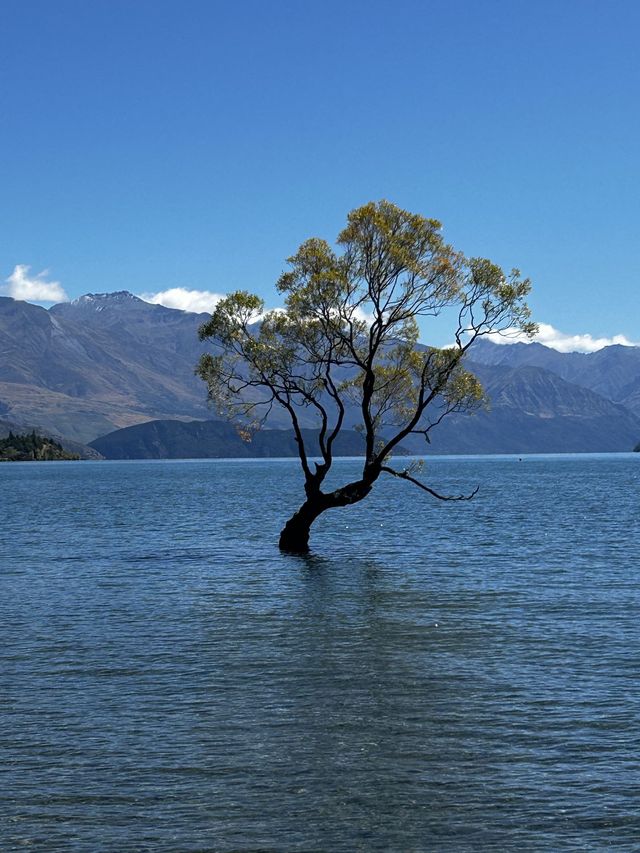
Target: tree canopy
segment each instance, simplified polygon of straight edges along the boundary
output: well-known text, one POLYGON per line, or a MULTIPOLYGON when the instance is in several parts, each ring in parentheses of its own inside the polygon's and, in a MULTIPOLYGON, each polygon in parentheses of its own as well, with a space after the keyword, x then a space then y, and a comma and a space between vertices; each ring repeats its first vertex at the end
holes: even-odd
POLYGON ((420 434, 426 438, 447 415, 476 408, 484 398, 479 380, 464 367, 464 354, 480 336, 516 329, 530 336, 536 331, 526 301, 531 283, 516 270, 507 273, 486 258, 468 258, 444 241, 440 222, 403 210, 388 201, 372 202, 352 211, 334 249, 324 240, 312 237, 301 245, 276 284, 285 308, 265 312, 264 300, 243 290, 231 294, 219 302, 212 316, 200 329, 200 339, 214 342, 216 349, 203 355, 197 368, 218 411, 248 430, 262 425, 275 405, 287 411, 295 434, 304 478, 306 501, 282 531, 280 546, 289 551, 306 551, 311 524, 324 510, 362 501, 382 473, 400 477, 445 500, 453 497, 440 495, 416 477, 411 467, 399 470, 387 464, 392 453, 409 434, 420 434), (355 407, 366 447, 361 477, 339 489, 323 493, 322 485, 333 462, 332 448, 349 412, 355 407), (419 318, 434 318, 446 310, 454 319, 450 347, 440 348, 418 345, 419 318), (314 412, 318 428, 318 448, 312 450, 320 459, 314 463, 301 431, 300 413, 314 412))

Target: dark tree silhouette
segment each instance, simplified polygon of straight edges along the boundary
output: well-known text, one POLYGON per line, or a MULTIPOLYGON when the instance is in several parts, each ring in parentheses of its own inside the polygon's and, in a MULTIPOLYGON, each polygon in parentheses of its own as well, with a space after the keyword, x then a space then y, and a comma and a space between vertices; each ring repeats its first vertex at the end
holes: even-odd
POLYGON ((263 299, 244 291, 235 292, 219 302, 212 317, 200 328, 200 339, 214 342, 217 349, 202 356, 197 369, 219 411, 244 427, 260 427, 275 404, 287 411, 295 433, 303 475, 306 499, 280 532, 280 548, 292 552, 307 552, 311 525, 326 510, 357 503, 367 496, 382 473, 398 477, 443 500, 465 500, 473 495, 444 496, 418 480, 414 466, 399 470, 388 464, 391 454, 408 435, 417 433, 426 437, 449 414, 477 408, 484 396, 477 378, 464 368, 463 356, 476 339, 487 334, 516 328, 531 336, 535 331, 525 300, 531 284, 515 270, 508 274, 487 259, 467 258, 443 241, 440 222, 404 211, 385 200, 360 207, 349 214, 347 226, 338 237, 338 253, 321 239, 308 239, 288 261, 290 269, 281 276, 276 287, 285 298, 285 309, 264 313, 263 299), (359 478, 326 492, 321 488, 332 465, 334 443, 343 426, 347 405, 356 405, 365 444, 365 457, 359 478), (438 316, 446 308, 455 318, 449 348, 418 347, 418 318, 438 316), (321 461, 312 463, 300 429, 300 411, 315 412, 319 432, 317 454, 321 461))

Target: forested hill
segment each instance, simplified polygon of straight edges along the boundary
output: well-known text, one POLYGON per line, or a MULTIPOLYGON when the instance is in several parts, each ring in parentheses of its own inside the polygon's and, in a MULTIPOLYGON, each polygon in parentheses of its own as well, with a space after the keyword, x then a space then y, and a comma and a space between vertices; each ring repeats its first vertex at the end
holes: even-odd
MULTIPOLYGON (((213 458, 296 457, 298 452, 293 430, 279 430, 267 429, 243 436, 230 424, 222 421, 190 421, 158 420, 115 431, 92 442, 91 446, 107 459, 213 458)), ((363 436, 354 430, 345 430, 338 437, 334 446, 334 456, 364 456, 365 445, 363 436)), ((302 434, 310 454, 319 454, 317 430, 303 429, 302 434)))
POLYGON ((18 423, 11 421, 0 419, 0 439, 4 439, 8 437, 11 432, 14 436, 19 435, 30 434, 34 432, 38 436, 43 436, 45 435, 55 443, 60 444, 65 451, 72 457, 77 457, 81 459, 98 460, 102 458, 100 454, 92 448, 82 443, 67 438, 47 429, 40 424, 36 423, 18 423))
POLYGON ((61 444, 50 438, 38 435, 34 432, 26 434, 14 435, 11 431, 8 436, 0 439, 0 461, 39 461, 76 460, 81 458, 77 455, 71 454, 64 450, 61 444))

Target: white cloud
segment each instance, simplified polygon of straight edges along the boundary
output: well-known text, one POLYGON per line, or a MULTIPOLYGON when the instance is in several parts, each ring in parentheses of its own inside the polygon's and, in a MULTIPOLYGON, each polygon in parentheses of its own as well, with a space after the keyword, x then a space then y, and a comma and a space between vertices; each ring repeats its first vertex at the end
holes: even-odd
POLYGON ((150 303, 162 305, 169 308, 198 313, 212 313, 218 303, 225 295, 208 291, 191 290, 179 287, 155 293, 148 293, 140 294, 140 298, 150 303))
POLYGON ((264 312, 260 313, 254 313, 251 318, 251 323, 262 322, 268 314, 279 314, 286 313, 286 309, 280 307, 270 308, 272 309, 265 308, 264 312))
MULTIPOLYGON (((539 330, 534 339, 537 342, 560 352, 581 352, 585 353, 594 352, 608 346, 615 345, 630 346, 628 347, 640 346, 640 342, 634 342, 620 334, 608 338, 604 337, 596 338, 589 334, 568 334, 560 331, 549 324, 539 323, 539 330)), ((510 344, 518 342, 531 343, 522 333, 514 331, 503 334, 494 334, 487 336, 491 341, 497 344, 510 344)))
POLYGON ((68 297, 61 285, 58 281, 46 281, 49 270, 44 270, 36 275, 30 275, 30 265, 19 264, 15 266, 12 274, 7 278, 3 290, 11 297, 18 300, 37 302, 59 302, 68 301, 68 297))
POLYGON ((357 320, 365 323, 367 327, 370 327, 374 321, 375 316, 373 311, 368 311, 360 306, 355 308, 353 313, 353 317, 357 320))
MULTIPOLYGON (((153 304, 163 305, 164 307, 198 313, 213 313, 218 302, 227 295, 208 291, 191 290, 179 287, 156 293, 146 293, 138 294, 140 299, 153 304)), ((272 308, 260 313, 255 313, 251 319, 251 323, 261 321, 269 312, 284 312, 284 308, 272 308)))

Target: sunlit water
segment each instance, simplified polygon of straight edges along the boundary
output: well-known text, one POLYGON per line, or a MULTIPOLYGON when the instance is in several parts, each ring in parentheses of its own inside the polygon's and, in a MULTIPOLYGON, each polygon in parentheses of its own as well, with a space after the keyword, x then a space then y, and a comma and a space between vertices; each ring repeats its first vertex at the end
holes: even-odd
MULTIPOLYGON (((639 512, 640 456, 437 459, 426 466, 430 484, 454 493, 481 486, 471 503, 441 504, 408 484, 388 479, 362 505, 323 516, 314 532, 312 557, 280 556, 275 546, 279 529, 299 497, 299 472, 294 461, 223 461, 6 464, 0 467, 0 691, 0 850, 185 853, 209 851, 490 851, 640 850, 640 647, 639 512)), ((337 463, 340 478, 355 473, 356 463, 337 463)))

